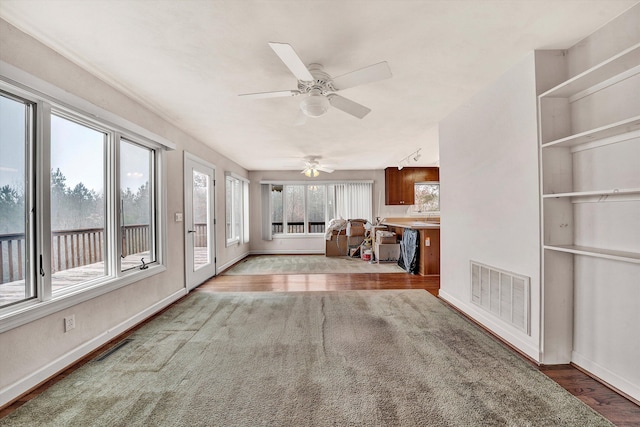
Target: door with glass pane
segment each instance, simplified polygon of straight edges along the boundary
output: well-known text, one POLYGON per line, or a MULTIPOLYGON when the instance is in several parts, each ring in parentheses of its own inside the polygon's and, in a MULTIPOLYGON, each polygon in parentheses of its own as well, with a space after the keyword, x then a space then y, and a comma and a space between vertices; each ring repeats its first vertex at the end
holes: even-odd
POLYGON ((185 264, 187 288, 192 289, 211 277, 215 276, 216 271, 215 260, 214 186, 215 172, 215 167, 207 162, 185 152, 185 174, 184 178, 185 206, 185 264))

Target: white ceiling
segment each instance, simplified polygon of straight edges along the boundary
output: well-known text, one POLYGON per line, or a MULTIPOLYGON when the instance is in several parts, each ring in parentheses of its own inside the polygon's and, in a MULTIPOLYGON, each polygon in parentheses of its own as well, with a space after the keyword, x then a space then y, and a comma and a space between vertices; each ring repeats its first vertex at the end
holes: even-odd
POLYGON ((438 122, 534 49, 568 48, 639 1, 635 0, 296 0, 145 0, 114 1, 110 0, 0 0, 0 16, 145 105, 197 139, 249 170, 293 170, 303 168, 302 157, 313 155, 322 157, 322 163, 340 170, 383 169, 422 147, 421 165, 430 165, 438 160, 438 122), (322 118, 308 120, 304 126, 295 127, 300 97, 251 100, 236 96, 241 93, 296 89, 296 80, 266 43, 270 41, 290 43, 305 63, 319 62, 334 77, 381 61, 388 61, 394 77, 343 91, 339 94, 373 109, 362 121, 333 108, 322 118))

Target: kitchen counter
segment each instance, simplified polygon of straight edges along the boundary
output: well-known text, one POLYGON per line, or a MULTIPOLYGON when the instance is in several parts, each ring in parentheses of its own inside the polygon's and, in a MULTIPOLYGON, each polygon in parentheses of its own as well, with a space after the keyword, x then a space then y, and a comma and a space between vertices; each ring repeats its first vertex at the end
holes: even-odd
POLYGON ((414 229, 420 230, 421 229, 440 229, 440 223, 431 221, 423 221, 407 219, 406 220, 398 219, 391 219, 389 220, 383 220, 380 224, 392 227, 398 227, 414 229))
POLYGON ((419 275, 439 275, 440 271, 440 228, 439 217, 436 222, 435 219, 430 221, 411 218, 385 218, 381 223, 389 228, 390 231, 394 231, 398 236, 402 236, 404 229, 411 229, 418 230, 420 238, 419 259, 419 275))

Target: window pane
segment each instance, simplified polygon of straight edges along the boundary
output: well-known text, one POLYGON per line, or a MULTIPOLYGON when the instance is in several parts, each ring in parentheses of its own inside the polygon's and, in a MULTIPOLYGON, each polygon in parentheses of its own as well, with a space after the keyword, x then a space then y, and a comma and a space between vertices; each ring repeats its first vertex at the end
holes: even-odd
POLYGON ((287 232, 292 234, 305 232, 304 227, 304 185, 285 185, 286 209, 287 232))
POLYGON ((240 240, 240 233, 242 229, 242 184, 240 180, 234 178, 233 187, 233 233, 234 239, 240 240))
POLYGON ((236 178, 228 176, 225 181, 226 183, 226 233, 228 243, 232 243, 239 242, 242 228, 242 182, 236 178))
POLYGON ((105 160, 104 155, 106 139, 106 134, 73 121, 52 114, 51 120, 51 245, 52 293, 106 275, 106 267, 103 259, 105 251, 105 215, 104 200, 105 160))
POLYGON ((149 149, 121 139, 120 146, 120 200, 121 228, 120 233, 122 254, 121 267, 123 271, 135 268, 139 268, 146 264, 156 261, 155 240, 155 214, 153 208, 154 168, 154 152, 149 149))
POLYGON ((233 183, 231 177, 227 177, 225 180, 225 211, 226 232, 227 240, 229 241, 233 239, 233 193, 232 195, 233 187, 233 183))
POLYGON ((210 222, 209 214, 210 210, 209 189, 209 182, 208 175, 194 170, 192 178, 192 183, 193 195, 192 199, 193 224, 195 233, 194 240, 194 261, 193 270, 195 271, 211 263, 209 245, 210 247, 208 227, 210 222))
POLYGON ((335 195, 335 186, 333 185, 327 185, 327 212, 328 220, 334 219, 336 218, 335 195))
POLYGON ((414 192, 415 196, 414 207, 417 212, 439 212, 439 183, 421 183, 414 186, 415 191, 414 192))
POLYGON ((308 232, 311 233, 324 233, 326 219, 325 216, 325 185, 309 185, 307 194, 308 196, 307 211, 309 227, 308 232))
POLYGON ((25 176, 26 152, 30 137, 29 129, 31 125, 30 114, 30 107, 23 102, 0 95, 0 307, 24 300, 35 296, 34 288, 30 285, 26 268, 26 254, 25 193, 26 183, 25 176))
POLYGON ((272 203, 272 234, 280 234, 284 233, 283 222, 283 185, 272 185, 271 195, 272 203))

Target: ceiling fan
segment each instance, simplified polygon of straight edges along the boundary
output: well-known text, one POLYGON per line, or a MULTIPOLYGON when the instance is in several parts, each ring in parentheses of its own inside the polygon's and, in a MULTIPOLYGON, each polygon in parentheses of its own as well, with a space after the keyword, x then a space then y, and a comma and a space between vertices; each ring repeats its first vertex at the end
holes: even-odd
POLYGON ((334 78, 324 71, 321 64, 313 63, 307 67, 298 56, 292 46, 286 43, 269 42, 269 45, 298 80, 297 90, 290 90, 243 94, 238 96, 257 99, 266 98, 306 95, 300 104, 300 109, 304 115, 315 118, 324 115, 328 110, 332 106, 362 120, 371 110, 369 108, 336 94, 335 92, 360 85, 393 77, 391 71, 386 61, 375 64, 334 78))
POLYGON ((319 176, 319 172, 331 173, 335 171, 334 170, 321 165, 315 157, 311 157, 305 163, 306 167, 300 172, 308 177, 315 177, 319 176))

